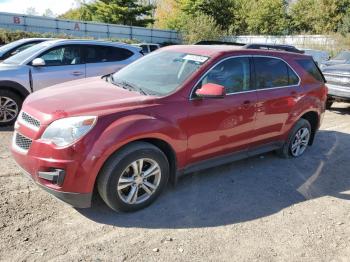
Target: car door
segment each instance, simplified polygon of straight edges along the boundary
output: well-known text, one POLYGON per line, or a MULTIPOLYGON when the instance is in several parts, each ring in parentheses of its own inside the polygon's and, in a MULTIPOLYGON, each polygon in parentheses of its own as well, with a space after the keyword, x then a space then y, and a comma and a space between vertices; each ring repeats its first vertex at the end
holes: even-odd
POLYGON ((248 147, 254 132, 255 112, 255 104, 257 99, 256 92, 253 87, 251 79, 251 59, 248 57, 231 57, 223 60, 206 73, 199 83, 195 88, 196 89, 207 83, 213 83, 225 86, 226 94, 223 99, 205 99, 197 98, 194 94, 190 100, 189 115, 187 126, 188 134, 188 156, 189 162, 195 162, 233 152, 239 151, 244 152, 248 147))
POLYGON ((290 113, 297 102, 301 91, 299 85, 300 79, 290 66, 283 60, 275 57, 266 57, 261 56, 253 58, 255 67, 257 94, 257 111, 255 129, 255 135, 253 140, 253 144, 257 146, 274 142, 282 135, 282 129, 290 115, 290 113))
POLYGON ((65 82, 78 79, 85 77, 85 65, 82 59, 81 52, 81 45, 63 45, 54 47, 46 51, 37 57, 43 59, 46 65, 42 66, 32 66, 32 74, 33 84, 34 90, 38 90, 46 87, 65 82))
POLYGON ((129 58, 130 58, 135 54, 129 50, 124 48, 111 46, 93 45, 85 46, 86 75, 88 77, 100 76, 113 73, 118 71, 125 66, 131 62, 129 58))

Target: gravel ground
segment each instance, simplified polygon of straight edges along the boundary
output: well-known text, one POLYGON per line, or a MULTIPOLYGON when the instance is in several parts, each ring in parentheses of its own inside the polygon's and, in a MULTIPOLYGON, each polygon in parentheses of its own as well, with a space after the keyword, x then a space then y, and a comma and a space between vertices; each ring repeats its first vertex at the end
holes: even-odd
POLYGON ((130 214, 118 214, 111 211, 97 198, 93 208, 78 210, 60 202, 41 190, 20 174, 8 150, 12 132, 8 129, 0 131, 0 260, 5 261, 75 261, 79 260, 98 261, 312 261, 349 261, 350 257, 350 111, 349 105, 337 103, 332 110, 327 112, 321 129, 313 145, 301 159, 283 160, 271 153, 208 170, 182 178, 176 188, 169 188, 154 205, 144 210, 130 214))

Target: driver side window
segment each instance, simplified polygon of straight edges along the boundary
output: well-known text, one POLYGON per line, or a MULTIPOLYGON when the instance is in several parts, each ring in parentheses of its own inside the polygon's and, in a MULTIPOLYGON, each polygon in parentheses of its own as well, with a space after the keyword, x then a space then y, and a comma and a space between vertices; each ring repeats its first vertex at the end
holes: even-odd
POLYGON ((252 89, 250 78, 250 59, 247 57, 237 57, 228 59, 220 63, 210 70, 199 84, 196 89, 199 88, 205 84, 210 83, 221 85, 225 87, 226 94, 231 94, 239 92, 248 91, 252 89))
POLYGON ((48 51, 39 57, 41 58, 45 61, 45 65, 48 66, 54 66, 73 65, 80 64, 82 63, 80 46, 76 45, 73 45, 69 46, 62 46, 56 47, 48 51))

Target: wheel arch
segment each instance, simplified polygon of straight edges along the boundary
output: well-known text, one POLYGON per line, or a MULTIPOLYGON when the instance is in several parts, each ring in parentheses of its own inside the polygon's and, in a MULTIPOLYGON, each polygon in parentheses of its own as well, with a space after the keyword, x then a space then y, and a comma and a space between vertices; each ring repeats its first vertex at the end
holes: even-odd
POLYGON ((165 155, 168 159, 170 172, 169 177, 169 181, 172 185, 176 185, 177 179, 177 175, 176 177, 177 171, 177 158, 175 152, 173 148, 168 142, 164 140, 159 138, 150 137, 146 137, 144 138, 137 139, 130 141, 129 141, 109 155, 104 161, 96 177, 94 182, 93 189, 94 194, 98 193, 97 192, 97 185, 101 170, 103 170, 103 168, 114 155, 125 148, 137 142, 145 142, 151 144, 156 147, 160 149, 165 155))
POLYGON ((3 89, 14 92, 15 93, 21 97, 23 101, 30 93, 25 87, 18 83, 13 81, 0 81, 0 89, 3 89))
POLYGON ((308 121, 310 123, 311 127, 311 135, 309 143, 309 145, 312 145, 314 141, 315 135, 319 127, 320 119, 320 118, 319 114, 315 111, 307 111, 309 112, 305 112, 299 119, 304 119, 308 121))

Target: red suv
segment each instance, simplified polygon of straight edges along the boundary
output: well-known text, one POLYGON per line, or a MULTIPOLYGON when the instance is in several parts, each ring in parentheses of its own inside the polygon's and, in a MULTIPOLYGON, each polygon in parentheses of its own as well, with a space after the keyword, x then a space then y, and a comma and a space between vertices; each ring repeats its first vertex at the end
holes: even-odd
POLYGON ((132 211, 145 207, 154 201, 169 181, 174 183, 179 175, 196 171, 269 151, 275 150, 284 157, 300 157, 313 141, 324 114, 327 90, 323 76, 311 57, 296 53, 227 46, 174 46, 161 49, 135 62, 114 74, 100 78, 93 78, 65 83, 31 94, 26 100, 16 123, 12 146, 12 154, 19 165, 38 185, 60 199, 76 207, 89 207, 94 190, 98 191, 108 206, 115 210, 132 211))

